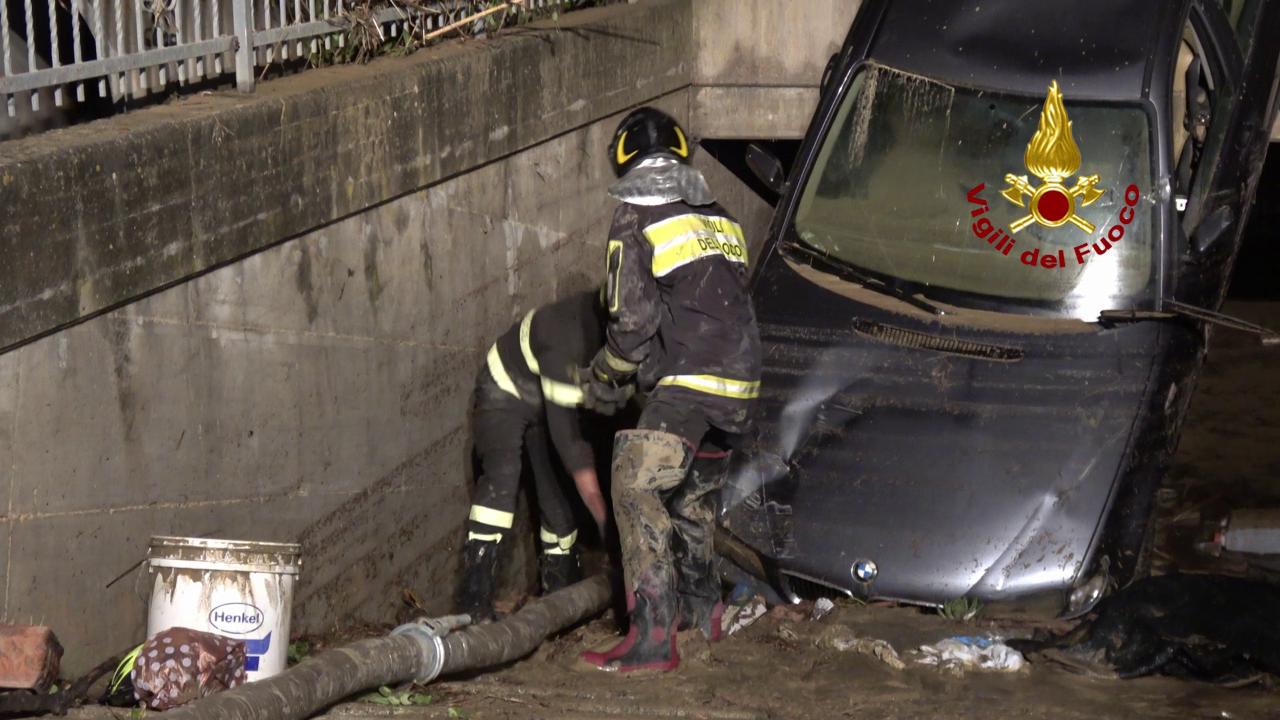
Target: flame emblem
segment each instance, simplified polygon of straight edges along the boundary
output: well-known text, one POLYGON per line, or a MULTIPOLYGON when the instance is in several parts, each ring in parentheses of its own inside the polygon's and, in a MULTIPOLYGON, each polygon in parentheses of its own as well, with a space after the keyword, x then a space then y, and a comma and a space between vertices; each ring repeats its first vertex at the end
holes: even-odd
POLYGON ((1010 185, 1000 194, 1016 206, 1029 208, 1029 214, 1011 223, 1010 230, 1015 233, 1035 222, 1046 227, 1057 227, 1069 222, 1087 233, 1092 233, 1096 227, 1076 214, 1076 200, 1080 199, 1080 206, 1088 206, 1101 197, 1102 191, 1096 187, 1100 177, 1096 174, 1078 177, 1073 187, 1067 188, 1063 181, 1078 172, 1082 161, 1081 152, 1072 135, 1072 125, 1064 106, 1056 80, 1051 82, 1036 132, 1029 142, 1024 155, 1026 169, 1044 181, 1038 188, 1031 185, 1026 175, 1007 174, 1004 181, 1010 185), (1029 202, 1023 200, 1029 195, 1029 202))

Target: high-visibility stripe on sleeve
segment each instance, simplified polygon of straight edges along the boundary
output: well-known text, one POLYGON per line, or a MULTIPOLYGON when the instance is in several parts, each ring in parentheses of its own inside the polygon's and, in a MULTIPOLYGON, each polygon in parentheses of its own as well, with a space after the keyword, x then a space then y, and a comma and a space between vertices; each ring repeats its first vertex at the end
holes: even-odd
POLYGON ((577 529, 566 536, 559 536, 543 527, 541 527, 539 535, 540 539, 544 546, 543 552, 546 554, 568 554, 576 542, 577 536, 577 529))
POLYGON ((748 260, 745 238, 740 225, 726 217, 690 213, 662 220, 645 228, 643 232, 653 247, 652 273, 656 277, 661 277, 683 266, 704 258, 720 256, 732 262, 746 264, 748 260))
POLYGON ((490 348, 487 357, 487 362, 488 370, 500 389, 512 395, 518 399, 522 398, 521 397, 515 385, 503 364, 496 344, 490 348))
POLYGON ((664 377, 658 381, 658 385, 678 386, 710 394, 737 399, 753 399, 758 397, 760 385, 759 381, 749 382, 719 377, 711 375, 676 375, 664 377))
POLYGON ((584 400, 584 394, 581 388, 577 386, 543 377, 541 383, 544 400, 560 407, 573 408, 581 406, 584 400))
POLYGON ((520 326, 519 335, 521 350, 529 370, 535 375, 541 375, 539 364, 537 359, 533 352, 531 345, 531 326, 536 309, 528 312, 523 319, 520 326))
POLYGON ((497 543, 501 541, 505 535, 502 533, 485 533, 469 532, 467 536, 467 540, 477 540, 497 543))
POLYGON ((470 509, 469 518, 472 521, 498 528, 509 529, 513 528, 514 517, 514 513, 500 510, 480 505, 473 504, 470 509))

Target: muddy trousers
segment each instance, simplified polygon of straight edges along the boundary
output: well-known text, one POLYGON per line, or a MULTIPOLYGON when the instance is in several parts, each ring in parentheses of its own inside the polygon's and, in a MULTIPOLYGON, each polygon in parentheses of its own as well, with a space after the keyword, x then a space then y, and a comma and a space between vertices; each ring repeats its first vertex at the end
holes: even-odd
POLYGON ((492 617, 502 544, 513 528, 522 468, 522 454, 529 456, 541 520, 539 544, 541 549, 540 578, 544 592, 557 590, 581 579, 581 568, 576 541, 576 525, 569 499, 560 483, 540 407, 524 402, 500 389, 486 370, 477 385, 473 422, 475 448, 480 468, 467 523, 468 533, 464 548, 463 575, 457 608, 477 621, 492 617))
POLYGON ((620 432, 615 441, 613 480, 613 498, 623 550, 624 570, 628 587, 636 587, 641 575, 652 575, 662 586, 674 588, 682 597, 719 601, 719 583, 713 572, 714 498, 725 482, 735 437, 710 425, 698 407, 683 401, 654 397, 643 412, 636 430, 620 432))
POLYGON ((480 465, 468 521, 468 539, 500 542, 511 532, 518 497, 524 454, 528 455, 541 521, 540 544, 545 552, 569 551, 576 539, 576 523, 569 499, 561 482, 540 407, 520 400, 498 388, 487 372, 483 372, 477 389, 473 420, 475 449, 480 465))

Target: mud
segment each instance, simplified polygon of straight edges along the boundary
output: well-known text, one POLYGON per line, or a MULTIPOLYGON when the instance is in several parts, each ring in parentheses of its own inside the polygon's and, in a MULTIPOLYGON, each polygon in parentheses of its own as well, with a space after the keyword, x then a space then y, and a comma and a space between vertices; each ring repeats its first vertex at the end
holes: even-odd
MULTIPOLYGON (((915 663, 912 649, 954 635, 993 632, 1009 637, 1029 637, 1035 626, 1010 620, 979 619, 965 623, 917 608, 844 604, 818 622, 777 611, 714 646, 695 633, 681 634, 681 669, 666 676, 615 676, 582 666, 576 659, 579 651, 611 641, 613 621, 602 618, 546 644, 530 658, 499 671, 433 685, 431 706, 395 709, 349 703, 330 712, 337 717, 407 715, 416 717, 541 718, 678 717, 720 719, 857 717, 869 720, 900 718, 1041 718, 1057 720, 1113 718, 1280 718, 1280 692, 1267 683, 1235 688, 1164 677, 1117 680, 1086 677, 1042 661, 1014 674, 978 671, 960 675, 915 663), (872 654, 835 650, 819 639, 841 631, 841 625, 858 638, 886 640, 907 665, 899 671, 872 654)), ((1200 520, 1230 506, 1280 506, 1280 376, 1275 373, 1277 350, 1262 350, 1250 336, 1219 332, 1194 396, 1175 466, 1160 494, 1156 572, 1208 570, 1249 574, 1247 569, 1195 554, 1192 545, 1200 520)), ((1224 310, 1270 326, 1280 326, 1280 303, 1235 303, 1224 310)))
POLYGON ((582 647, 609 640, 611 624, 603 619, 543 647, 534 657, 505 670, 469 681, 438 684, 441 702, 457 707, 472 718, 583 717, 795 718, 1077 718, 1274 718, 1280 695, 1265 689, 1232 689, 1160 678, 1119 681, 1090 679, 1043 664, 1013 675, 979 670, 961 675, 916 663, 911 649, 946 637, 991 629, 987 623, 966 624, 913 608, 848 606, 819 621, 778 620, 771 615, 718 644, 709 645, 696 634, 681 635, 682 668, 670 675, 639 678, 612 675, 580 666, 575 657, 582 647), (846 626, 858 637, 887 639, 908 666, 899 671, 874 656, 819 647, 819 640, 835 626, 846 626))

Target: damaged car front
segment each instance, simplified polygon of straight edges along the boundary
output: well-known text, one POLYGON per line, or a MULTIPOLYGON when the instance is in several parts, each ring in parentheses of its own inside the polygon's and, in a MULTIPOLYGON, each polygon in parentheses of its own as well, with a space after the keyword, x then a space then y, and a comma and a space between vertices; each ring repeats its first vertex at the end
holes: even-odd
POLYGON ((766 558, 785 594, 795 597, 816 585, 855 595, 938 605, 960 596, 1079 612, 1141 569, 1150 548, 1150 518, 1155 490, 1168 465, 1204 344, 1203 328, 1183 321, 1107 322, 1121 311, 1154 316, 1173 295, 1185 238, 1179 230, 1186 208, 1170 111, 1195 77, 1174 78, 1191 4, 1113 3, 1075 14, 1066 28, 1057 13, 1016 3, 982 3, 981 20, 968 5, 898 0, 865 4, 834 68, 756 269, 754 295, 765 350, 759 436, 722 497, 724 526, 766 558), (1137 40, 1117 30, 1119 17, 1135 18, 1151 32, 1137 40), (1004 65, 991 63, 995 47, 1006 49, 1004 65))

